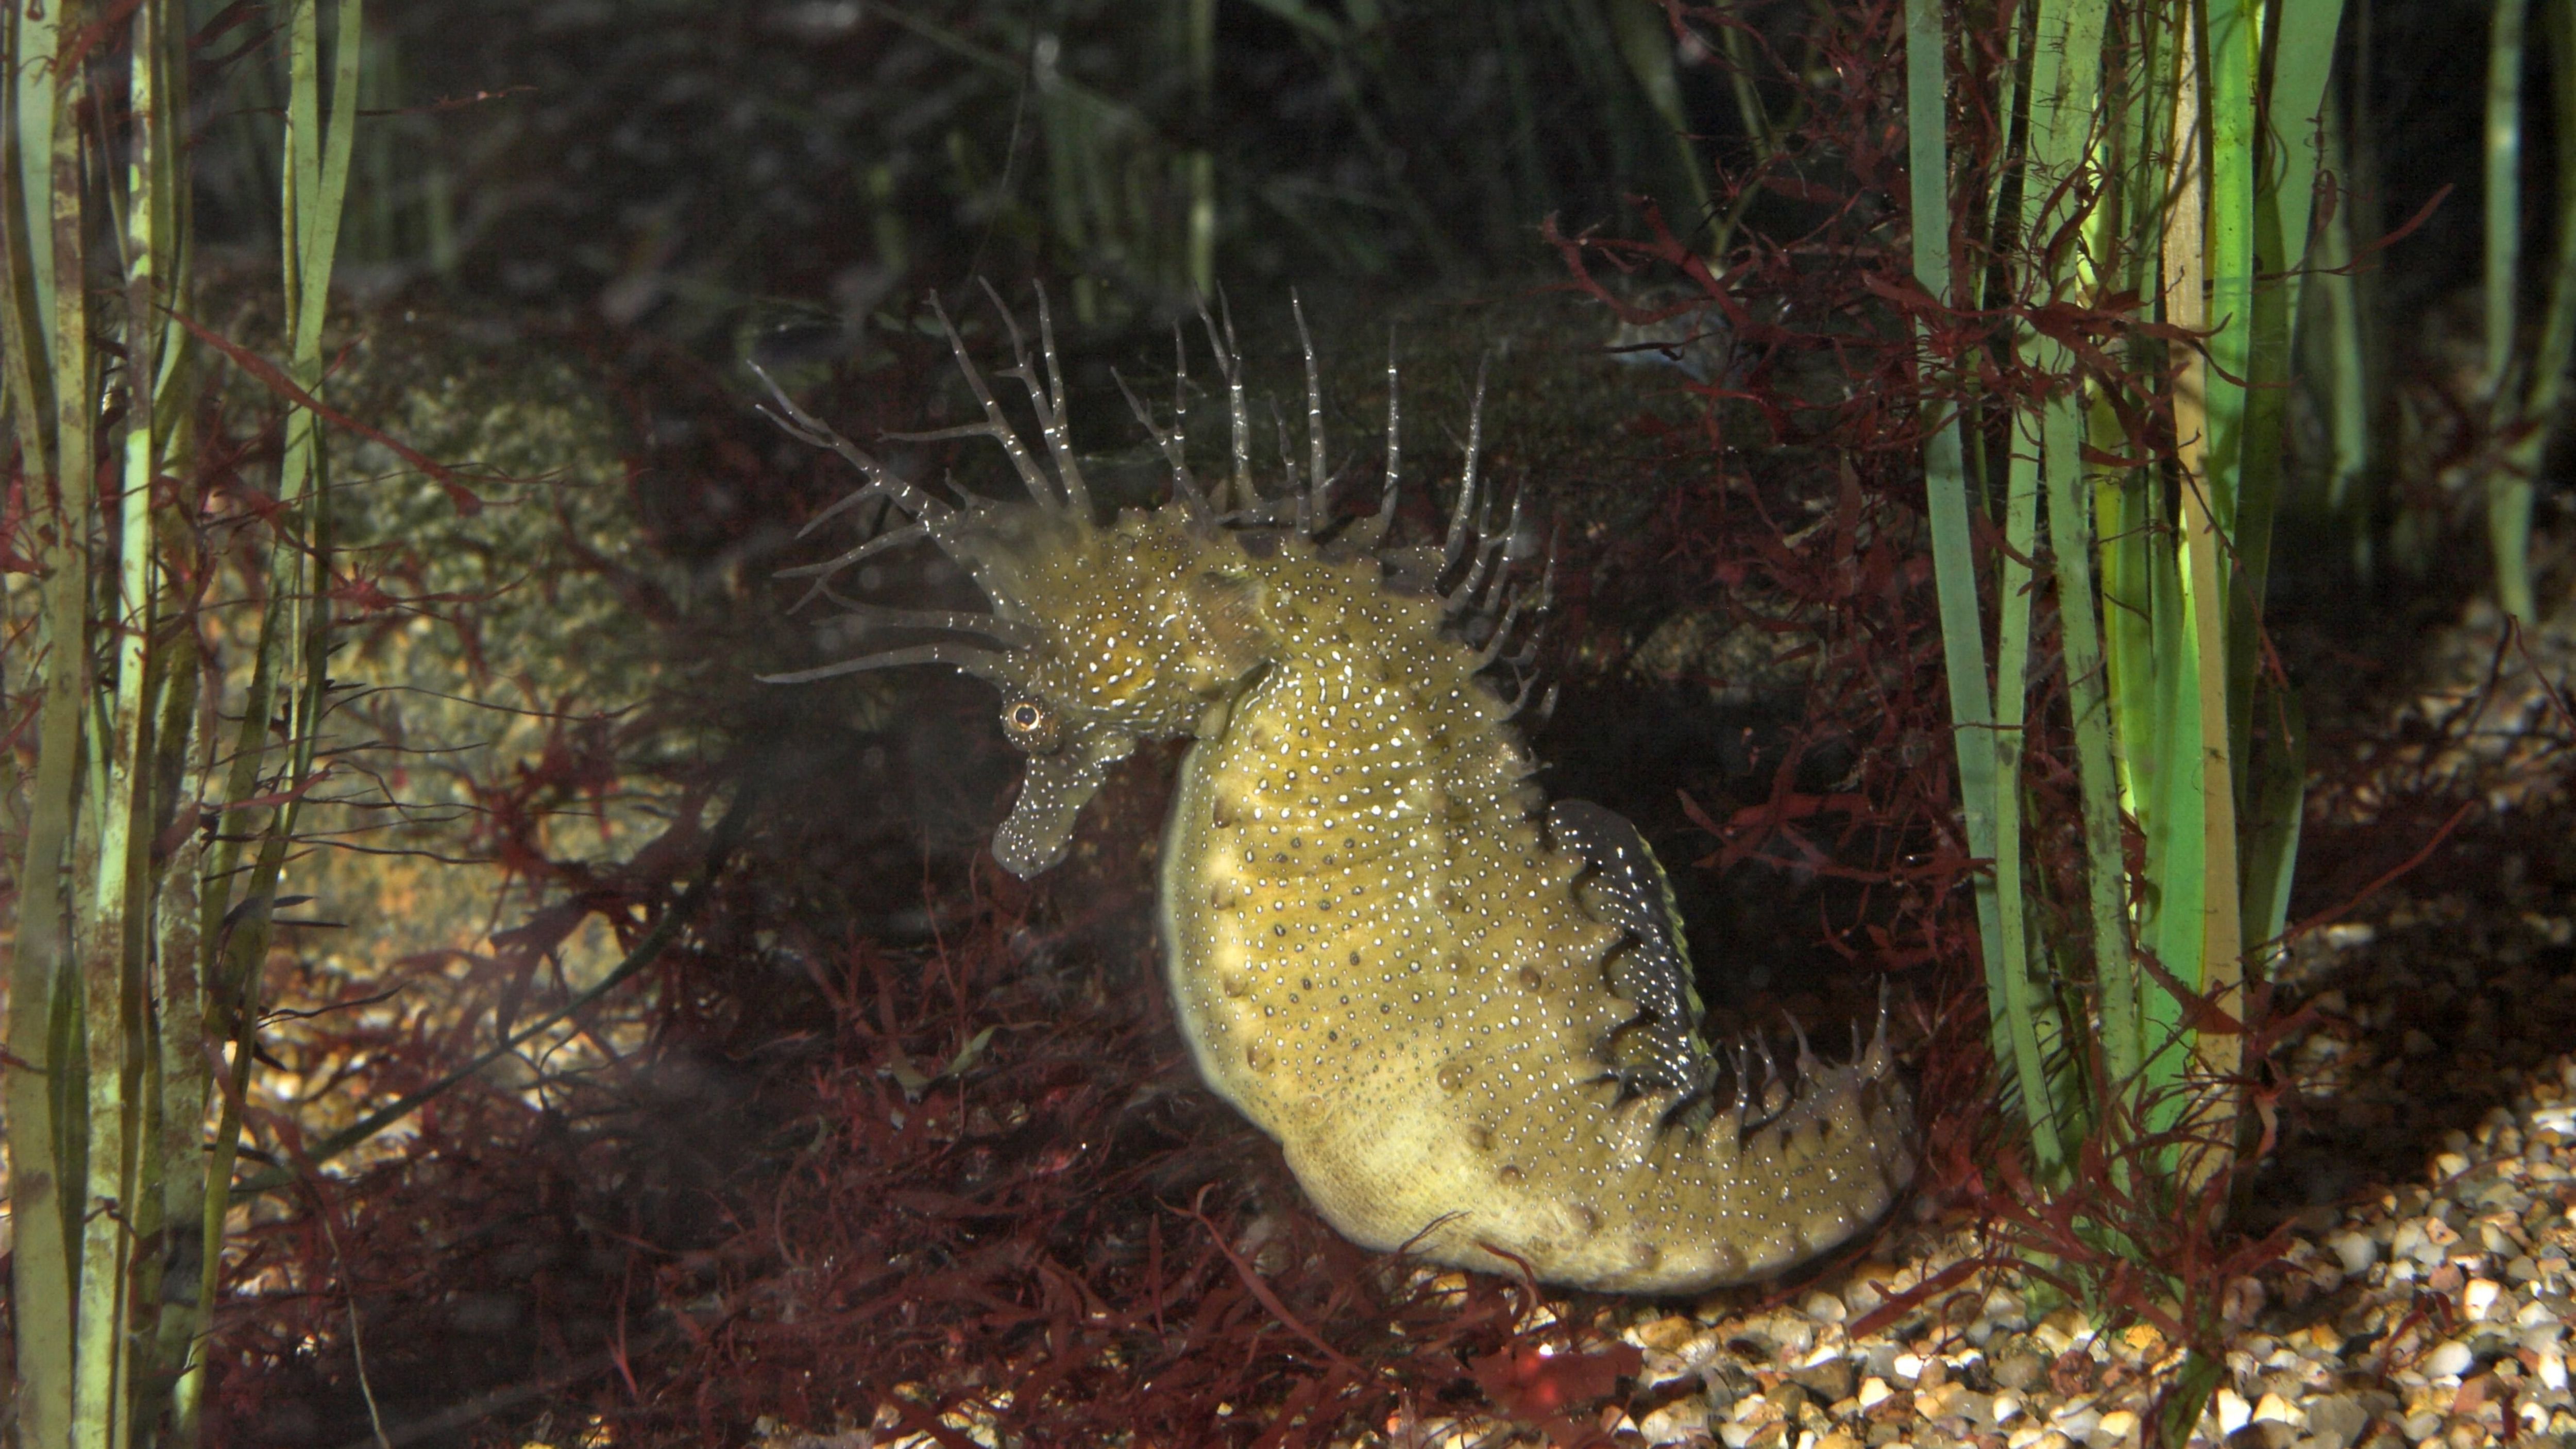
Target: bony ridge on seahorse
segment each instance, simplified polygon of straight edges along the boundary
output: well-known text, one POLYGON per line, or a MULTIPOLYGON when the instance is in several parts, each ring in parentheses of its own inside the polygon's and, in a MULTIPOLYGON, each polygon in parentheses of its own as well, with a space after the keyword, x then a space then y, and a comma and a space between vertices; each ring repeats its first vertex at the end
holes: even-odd
POLYGON ((1528 700, 1531 650, 1509 651, 1547 591, 1524 582, 1524 536, 1480 499, 1481 377, 1458 498, 1439 548, 1388 545, 1401 459, 1391 353, 1384 494, 1374 514, 1336 521, 1328 501, 1315 355, 1305 330, 1308 477, 1267 498, 1252 485, 1244 391, 1231 328, 1202 317, 1231 399, 1234 475, 1204 489, 1188 464, 1178 400, 1169 427, 1130 389, 1126 400, 1171 467, 1170 503, 1100 522, 1066 430, 1064 388, 1043 293, 1039 298, 1041 376, 1015 320, 995 295, 1044 442, 1044 467, 1005 417, 943 309, 932 303, 984 419, 906 440, 989 437, 1007 453, 1027 501, 934 498, 776 394, 781 425, 853 463, 867 481, 829 511, 881 499, 905 521, 800 574, 870 628, 933 637, 789 675, 781 683, 911 664, 950 665, 998 686, 1003 730, 1029 756, 1025 781, 993 851, 1023 878, 1062 860, 1079 810, 1142 739, 1191 737, 1161 853, 1160 929, 1181 1025, 1207 1084, 1279 1141, 1296 1178, 1335 1227, 1361 1245, 1576 1287, 1666 1294, 1761 1278, 1837 1246, 1879 1218, 1910 1179, 1909 1106, 1880 1025, 1851 1065, 1822 1066, 1803 1040, 1788 1073, 1739 1045, 1723 1063, 1701 1040, 1689 966, 1662 870, 1628 821, 1587 801, 1546 804, 1512 715, 1528 700), (918 542, 947 553, 993 602, 990 614, 895 609, 846 599, 831 580, 869 556, 918 542), (1524 676, 1513 701, 1487 680, 1497 663, 1524 676))

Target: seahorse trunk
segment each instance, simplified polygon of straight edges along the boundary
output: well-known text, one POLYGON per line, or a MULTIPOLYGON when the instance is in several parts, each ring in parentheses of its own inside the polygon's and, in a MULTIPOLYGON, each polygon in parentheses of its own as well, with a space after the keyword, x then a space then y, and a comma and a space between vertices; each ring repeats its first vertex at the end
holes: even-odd
POLYGON ((1388 593, 1371 562, 1331 563, 1294 541, 1254 567, 1276 655, 1186 761, 1163 852, 1163 908, 1169 969, 1187 1034, 1206 1080, 1279 1141, 1300 1181, 1337 1229, 1368 1247, 1410 1246, 1435 1261, 1617 1291, 1678 1292, 1765 1276, 1843 1241, 1881 1214, 1910 1176, 1906 1101, 1879 1043, 1857 1064, 1826 1070, 1805 1059, 1794 1092, 1772 1083, 1771 1120, 1746 1128, 1748 1102, 1667 1121, 1684 1102, 1672 1089, 1633 1093, 1610 1068, 1608 1042, 1639 1013, 1610 989, 1610 957, 1627 937, 1585 909, 1575 886, 1587 859, 1544 838, 1530 758, 1493 694, 1473 677, 1478 657, 1441 632, 1438 601, 1388 593))

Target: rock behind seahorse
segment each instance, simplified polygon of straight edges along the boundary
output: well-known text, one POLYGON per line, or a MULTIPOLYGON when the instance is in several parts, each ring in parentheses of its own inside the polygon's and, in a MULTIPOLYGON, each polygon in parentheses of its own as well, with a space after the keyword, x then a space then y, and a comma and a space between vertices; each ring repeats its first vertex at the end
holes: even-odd
POLYGON ((1623 820, 1583 801, 1548 808, 1490 667, 1528 663, 1507 651, 1547 587, 1521 581, 1515 529, 1483 537, 1475 473, 1481 417, 1471 416, 1467 467, 1444 549, 1384 547, 1400 463, 1392 363, 1386 495, 1377 514, 1331 528, 1311 346, 1308 350, 1309 476, 1265 500, 1249 480, 1242 389, 1229 329, 1207 328, 1234 403, 1235 475, 1209 490, 1189 470, 1182 436, 1129 397, 1173 467, 1172 503, 1099 523, 1063 427, 1064 396, 1041 298, 1043 378, 1013 326, 1014 376, 1028 387, 1050 459, 1042 470, 949 332, 986 420, 932 436, 990 435, 1009 453, 1029 501, 936 500, 779 398, 790 430, 840 451, 869 476, 857 499, 884 498, 913 521, 807 571, 819 585, 878 550, 925 541, 954 557, 994 602, 991 615, 896 610, 842 601, 865 623, 937 637, 788 676, 783 681, 912 663, 947 663, 1001 687, 1004 731, 1030 755, 1024 789, 994 848, 1006 867, 1029 876, 1061 860, 1079 809, 1142 738, 1193 737, 1161 853, 1161 915, 1167 967, 1184 1031, 1208 1084, 1279 1141, 1297 1178, 1335 1227, 1362 1245, 1585 1288, 1674 1293, 1770 1275, 1843 1242, 1878 1218, 1910 1179, 1909 1108, 1880 1031, 1854 1064, 1822 1067, 1801 1042, 1793 1070, 1755 1078, 1746 1048, 1722 1065, 1696 1035, 1697 1000, 1659 866, 1623 820))

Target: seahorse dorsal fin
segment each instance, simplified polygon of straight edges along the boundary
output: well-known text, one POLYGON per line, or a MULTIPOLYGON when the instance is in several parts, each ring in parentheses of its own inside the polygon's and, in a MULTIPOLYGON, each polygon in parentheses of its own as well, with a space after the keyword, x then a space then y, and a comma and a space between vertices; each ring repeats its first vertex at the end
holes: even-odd
POLYGON ((1613 962, 1613 989, 1631 1001, 1667 1038, 1694 1036, 1704 1008, 1697 993, 1678 906, 1661 863, 1634 824, 1609 808, 1585 800, 1563 800, 1551 805, 1547 819, 1549 837, 1560 848, 1575 852, 1592 867, 1581 891, 1585 904, 1597 917, 1627 933, 1630 943, 1613 962))

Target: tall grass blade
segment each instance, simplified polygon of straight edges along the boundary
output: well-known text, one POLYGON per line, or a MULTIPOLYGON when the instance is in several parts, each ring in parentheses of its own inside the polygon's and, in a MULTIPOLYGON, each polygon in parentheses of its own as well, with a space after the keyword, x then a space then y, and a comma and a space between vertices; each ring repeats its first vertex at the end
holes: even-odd
POLYGON ((2273 526, 2281 491, 2293 345, 2318 160, 2319 115, 2341 0, 2275 0, 2278 33, 2299 37, 2291 46, 2275 46, 2269 84, 2258 93, 2253 156, 2253 284, 2245 375, 2244 424, 2239 452, 2237 514, 2229 532, 2232 583, 2228 594, 2230 739, 2243 791, 2245 770, 2256 767, 2249 752, 2262 608, 2267 586, 2273 526))
MULTIPOLYGON (((2161 530, 2147 561, 2153 644, 2151 764, 2140 772, 2145 785, 2146 888, 2140 935, 2161 969, 2188 990, 2199 990, 2206 936, 2207 806, 2198 769, 2203 739, 2197 646, 2184 582, 2186 566, 2176 530, 2161 530)), ((2148 1056, 2139 1090, 2153 1131, 2173 1127, 2184 1103, 2177 1090, 2187 1073, 2191 1044, 2180 1000, 2159 984, 2142 987, 2148 1056)), ((2176 414, 2186 412, 2178 395, 2176 414)))
MULTIPOLYGON (((1995 753, 1982 619, 1979 611, 1960 420, 1927 410, 1925 452, 1927 503, 1964 831, 1973 857, 1995 859, 1995 753)), ((1940 0, 1906 0, 1908 162, 1915 279, 1935 302, 1948 302, 1951 294, 1949 185, 1945 106, 1947 82, 1940 0)), ((2004 1000, 2004 929, 1994 878, 1982 875, 1975 883, 1977 917, 1992 1001, 2004 1000)), ((1993 1016, 1997 1063, 2019 1061, 2005 1013, 1993 1016)), ((1926 360, 1936 355, 1928 321, 1917 326, 1926 360)))
POLYGON ((11 300, 21 339, 35 341, 23 366, 43 381, 45 412, 25 418, 21 438, 45 440, 29 457, 50 467, 30 478, 29 510, 38 515, 44 652, 37 754, 25 846, 16 874, 20 893, 11 978, 6 1072, 13 1238, 11 1305, 18 1325, 16 1408, 20 1443, 68 1444, 77 1412, 85 1172, 80 1160, 82 1101, 65 1090, 83 1048, 76 1038, 78 990, 70 969, 77 958, 69 875, 75 843, 77 794, 89 757, 87 685, 93 419, 87 406, 88 344, 80 245, 84 235, 78 128, 68 123, 83 97, 80 73, 56 65, 66 30, 76 34, 82 11, 69 0, 33 15, 14 5, 8 70, 17 86, 7 149, 21 192, 22 231, 13 234, 11 300))
POLYGON ((2335 125, 2328 98, 2328 82, 2341 28, 2345 0, 2275 0, 2270 83, 2262 98, 2264 151, 2261 200, 2278 215, 2278 234, 2284 245, 2277 265, 2265 267, 2265 276, 2277 276, 2289 290, 2285 318, 2300 317, 2304 291, 2314 273, 2304 264, 2310 260, 2316 184, 2335 125))
MULTIPOLYGON (((2351 536, 2355 574, 2366 579, 2371 572, 2371 536, 2364 489, 2372 463, 2371 365, 2365 350, 2361 283, 2352 271, 2355 228, 2352 199, 2346 198, 2325 220, 2315 239, 2314 270, 2308 281, 2315 329, 2303 366, 2311 377, 2323 374, 2316 389, 2325 412, 2330 439, 2325 509, 2351 536)), ((2349 188, 2356 184, 2344 141, 2346 126, 2330 95, 2322 130, 2323 166, 2349 188)))
POLYGON ((57 272, 54 256, 55 234, 50 179, 59 119, 65 115, 59 104, 60 81, 55 67, 67 13, 77 15, 80 0, 66 0, 62 6, 9 6, 18 43, 11 57, 19 185, 20 225, 26 240, 28 260, 25 276, 39 328, 27 355, 36 365, 57 355, 54 306, 57 272))
POLYGON ((2027 714, 2026 670, 2029 653, 2033 589, 2029 562, 2035 552, 2039 487, 2038 458, 2019 448, 2009 462, 2004 547, 1999 563, 1999 623, 1995 667, 1995 703, 1991 741, 1993 764, 1993 881, 2001 932, 1987 950, 1991 1011, 1999 1008, 2023 1111, 2041 1172, 2053 1178, 2065 1162, 2064 1119, 2050 1082, 2042 1040, 2064 1041, 2063 1028, 2052 1005, 2033 989, 2030 947, 2033 939, 2023 889, 2021 771, 2027 714))
POLYGON ((2271 736, 2258 754, 2250 796, 2251 812, 2246 827, 2244 906, 2252 922, 2247 939, 2264 947, 2266 966, 2281 959, 2297 850, 2302 831, 2306 776, 2307 738, 2304 714, 2295 695, 2284 692, 2276 701, 2279 712, 2271 721, 2271 736))
POLYGON ((1673 169, 1679 176, 1691 218, 1704 221, 1713 214, 1707 174, 1692 135, 1693 130, 1683 96, 1670 23, 1659 7, 1641 3, 1610 5, 1607 13, 1620 54, 1672 145, 1673 169))
MULTIPOLYGON (((2553 0, 2547 15, 2551 62, 2554 134, 2557 140, 2555 190, 2555 246, 2546 316, 2540 340, 2529 367, 2530 389, 2523 413, 2531 426, 2516 442, 2521 452, 2513 475, 2529 482, 2549 439, 2550 426, 2566 396, 2570 363, 2576 361, 2576 0, 2553 0)), ((2527 498, 2524 525, 2527 532, 2527 498)))
MULTIPOLYGON (((2101 630, 2094 596, 2092 512, 2081 455, 2083 439, 2082 391, 2069 350, 2057 340, 2033 334, 2025 342, 2038 370, 2064 381, 2041 406, 2040 468, 2047 481, 2047 510, 2084 823, 2088 915, 2092 924, 2100 1036, 2112 1082, 2131 1082, 2139 1068, 2134 972, 2129 960, 2125 900, 2126 862, 2118 811, 2101 630)), ((2037 16, 2030 132, 2031 173, 2043 197, 2031 234, 2036 255, 2067 230, 2088 163, 2105 179, 2119 173, 2092 154, 2095 137, 2107 141, 2118 133, 2116 123, 2096 121, 2095 111, 2108 0, 2047 0, 2037 16)), ((2079 294, 2095 284, 2094 261, 2070 240, 2054 250, 2053 294, 2079 294)))
MULTIPOLYGON (((2556 147, 2555 241, 2544 324, 2526 367, 2518 371, 2499 359, 2498 337, 2513 340, 2511 329, 2519 260, 2511 251, 2519 233, 2504 243, 2497 241, 2498 126, 2508 120, 2498 94, 2504 75, 2507 16, 2499 9, 2491 79, 2489 125, 2488 368, 2499 399, 2511 398, 2515 405, 2509 415, 2499 401, 2490 429, 2506 443, 2488 476, 2489 529, 2500 608, 2529 625, 2537 607, 2530 576, 2529 541, 2535 482, 2565 395, 2566 373, 2576 358, 2576 151, 2576 36, 2576 5, 2555 0, 2547 13, 2556 147), (2507 307, 2501 325, 2495 316, 2500 295, 2507 307)), ((2516 95, 2509 121, 2519 131, 2519 99, 2516 95)), ((2513 65, 2513 81, 2519 88, 2519 59, 2513 65)))
MULTIPOLYGON (((2255 104, 2260 57, 2257 30, 2260 0, 2205 0, 2206 30, 2199 59, 2206 67, 2206 171, 2202 178, 2206 208, 2200 276, 2206 287, 2207 364, 2200 379, 2201 410, 2207 430, 2200 461, 2207 508, 2215 525, 2232 543, 2238 528, 2248 427, 2247 407, 2254 334, 2255 202, 2260 140, 2255 104)), ((2176 125, 2173 146, 2197 145, 2203 139, 2176 125)))
POLYGON ((2143 1063, 2136 972, 2129 953, 2125 844, 2119 810, 2105 652, 2091 564, 2094 548, 2093 515, 2081 453, 2083 419, 2077 397, 2052 398, 2043 417, 2043 470, 2049 480, 2048 510, 2084 828, 2088 917, 2092 928, 2099 1034, 2111 1083, 2135 1083, 2143 1063))
POLYGON ((5 399, 0 399, 0 413, 14 421, 26 468, 33 477, 51 474, 50 315, 50 226, 30 192, 41 195, 50 155, 51 98, 41 57, 52 54, 51 14, 23 18, 21 5, 0 6, 0 126, 0 272, 6 292, 0 303, 0 371, 5 371, 5 399), (40 117, 28 114, 34 97, 43 97, 40 117))
POLYGON ((136 1203, 142 1120, 138 1061, 129 1056, 130 1025, 139 1015, 143 932, 129 930, 129 916, 145 893, 144 858, 136 849, 138 835, 149 830, 147 671, 157 585, 151 498, 157 462, 150 389, 158 370, 150 341, 157 326, 153 179, 158 97, 147 52, 128 80, 133 123, 123 235, 127 293, 125 374, 137 400, 128 413, 116 526, 103 540, 104 562, 114 577, 109 635, 113 640, 112 694, 95 726, 103 763, 94 890, 75 938, 82 941, 87 1063, 87 1213, 83 1233, 74 1434, 76 1444, 109 1444, 125 1438, 129 1397, 132 1217, 110 1205, 136 1203))
MULTIPOLYGON (((2497 0, 2490 31, 2490 61, 2484 141, 2485 220, 2485 384, 2488 390, 2490 434, 2501 437, 2532 420, 2519 416, 2516 380, 2509 375, 2518 311, 2520 235, 2521 93, 2528 0, 2497 0)), ((2533 618, 2528 541, 2532 491, 2530 478, 2507 466, 2490 466, 2487 482, 2489 529, 2498 606, 2508 615, 2527 622, 2533 618)))

